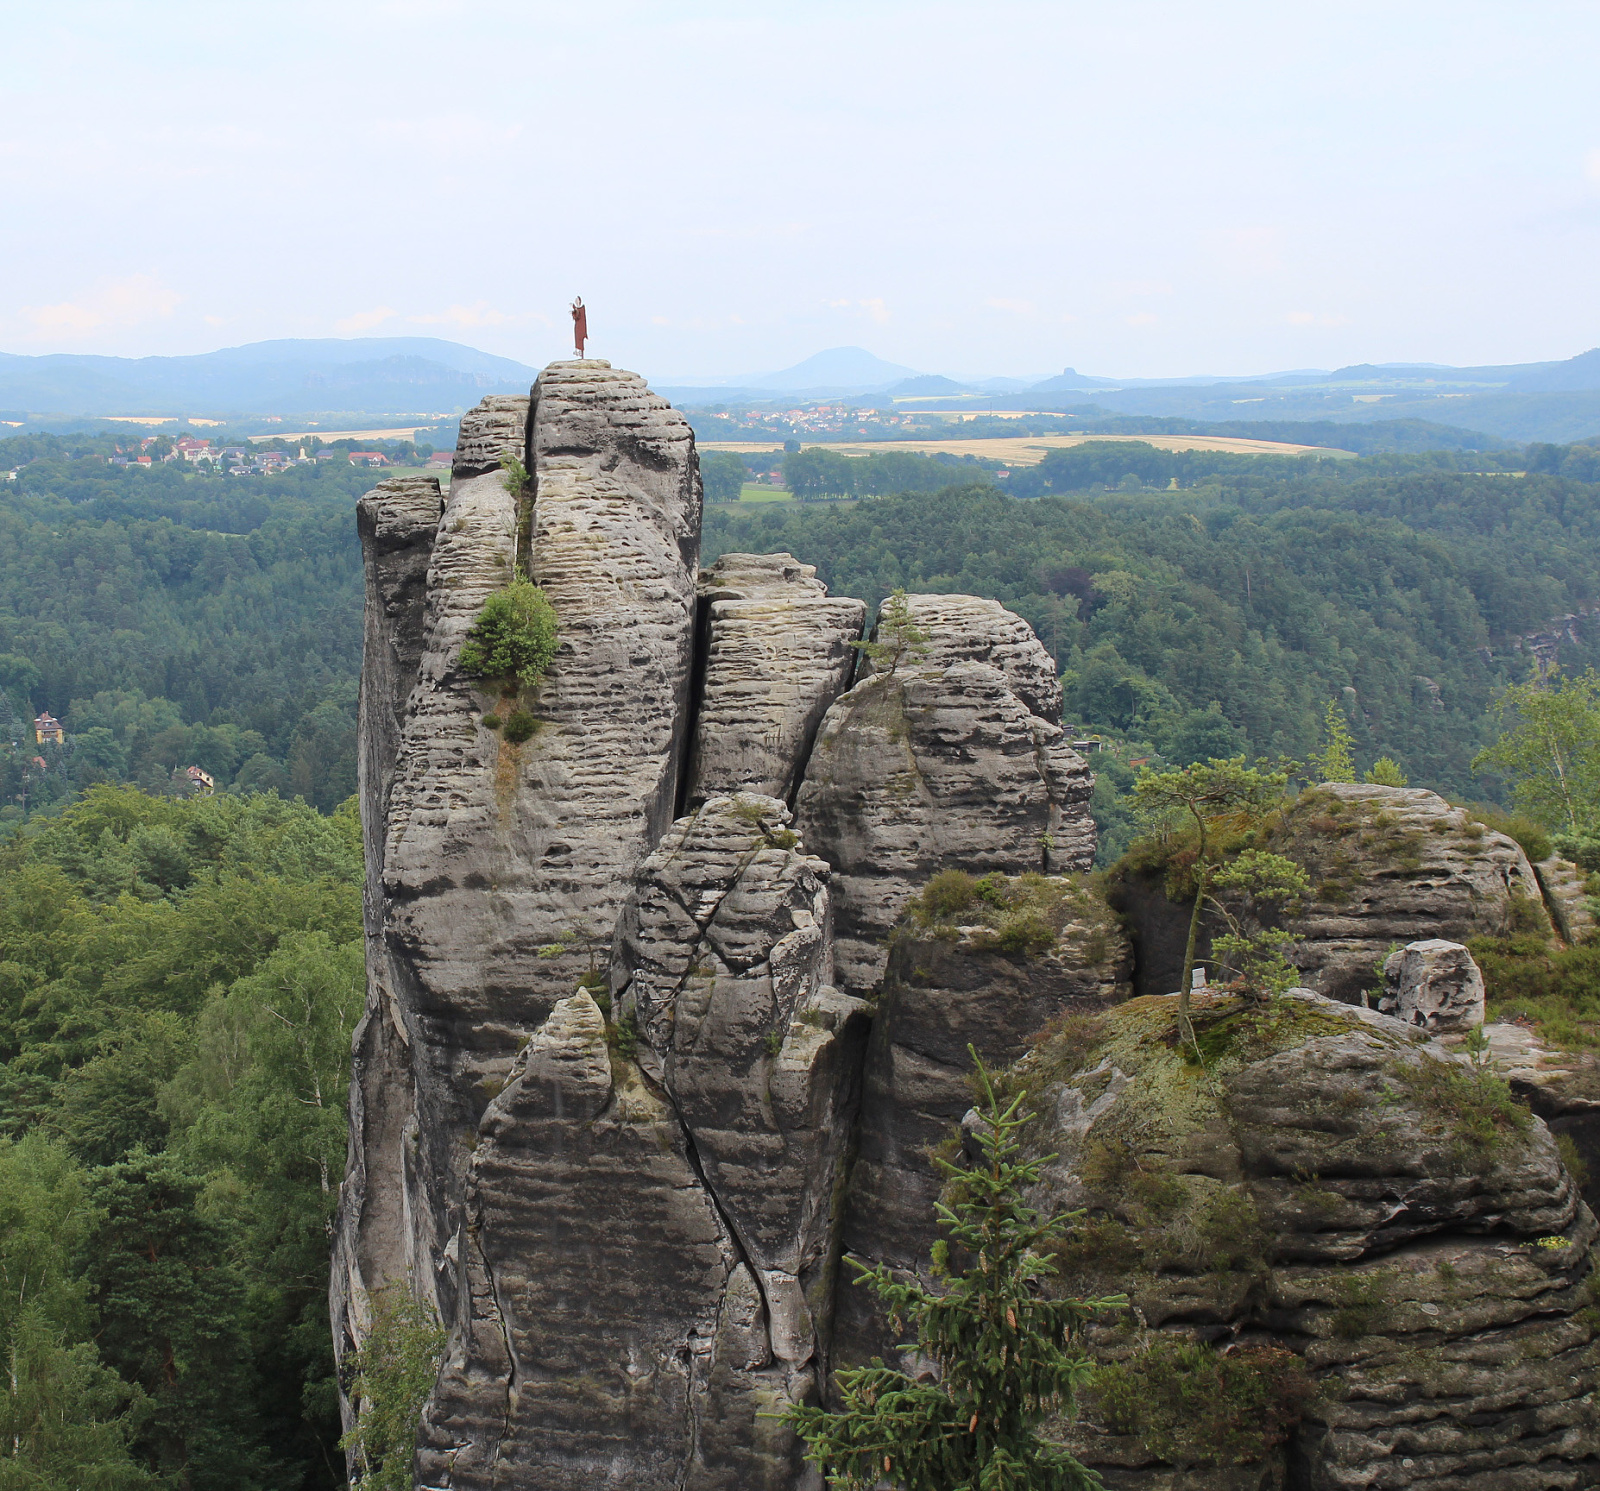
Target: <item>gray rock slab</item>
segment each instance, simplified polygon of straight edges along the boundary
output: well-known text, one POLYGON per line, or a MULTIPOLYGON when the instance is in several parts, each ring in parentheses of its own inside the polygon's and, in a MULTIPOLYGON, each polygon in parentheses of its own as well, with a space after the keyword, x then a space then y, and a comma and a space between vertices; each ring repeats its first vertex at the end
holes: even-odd
MULTIPOLYGON (((960 594, 918 594, 905 597, 915 623, 927 636, 926 650, 916 659, 920 666, 943 667, 962 661, 985 662, 1000 669, 1030 712, 1051 723, 1060 724, 1062 711, 1062 690, 1054 662, 1027 622, 995 600, 960 594)), ((869 659, 863 667, 863 675, 874 671, 869 659)))
POLYGON ((691 807, 716 794, 743 791, 791 800, 824 713, 849 683, 857 657, 850 644, 861 636, 866 609, 859 600, 829 599, 812 566, 801 566, 791 556, 726 554, 700 576, 703 640, 703 670, 688 779, 687 802, 691 807))

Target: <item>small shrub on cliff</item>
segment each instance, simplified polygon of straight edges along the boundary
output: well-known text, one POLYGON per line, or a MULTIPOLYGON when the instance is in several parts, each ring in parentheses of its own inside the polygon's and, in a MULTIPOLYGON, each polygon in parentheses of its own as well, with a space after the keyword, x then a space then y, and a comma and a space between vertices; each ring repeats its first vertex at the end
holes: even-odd
POLYGON ((1356 778, 1351 733, 1344 711, 1337 702, 1330 700, 1325 711, 1323 750, 1312 755, 1308 764, 1316 780, 1323 782, 1354 782, 1356 778))
POLYGON ((1213 950, 1225 969, 1237 975, 1247 993, 1279 995, 1296 984, 1300 974, 1284 954, 1302 938, 1280 926, 1267 925, 1265 919, 1298 909, 1301 898, 1309 893, 1309 880, 1303 868, 1287 857, 1251 848, 1217 870, 1210 880, 1216 891, 1206 899, 1222 918, 1227 930, 1213 939, 1213 950))
POLYGON ((362 1468, 360 1484, 366 1491, 411 1491, 411 1469, 421 1409, 435 1381, 446 1336, 428 1307, 415 1300, 403 1283, 397 1281, 375 1295, 372 1328, 361 1348, 346 1359, 344 1366, 351 1375, 349 1392, 358 1409, 358 1421, 340 1444, 353 1452, 362 1468))
POLYGON ((1408 787, 1408 778, 1398 763, 1389 757, 1385 756, 1377 759, 1369 770, 1365 774, 1363 780, 1368 784, 1400 788, 1408 787))
POLYGON ((507 679, 522 687, 532 687, 543 676, 557 649, 556 615, 542 589, 520 577, 487 598, 462 647, 459 659, 460 669, 469 676, 507 679))
POLYGON ((1475 803, 1465 807, 1472 819, 1492 831, 1503 834, 1512 839, 1523 849, 1530 861, 1537 863, 1549 857, 1555 849, 1549 829, 1524 812, 1510 812, 1493 804, 1475 803))
POLYGON ((512 744, 523 744, 538 732, 539 720, 527 710, 514 710, 504 722, 503 737, 512 744))
POLYGON ((1526 1133, 1531 1122, 1528 1110, 1515 1099, 1508 1084, 1490 1072, 1465 1069, 1450 1063, 1425 1058, 1414 1063, 1398 1062, 1392 1068, 1393 1076, 1432 1121, 1428 1132, 1449 1134, 1451 1160, 1461 1171, 1476 1172, 1487 1168, 1509 1138, 1526 1133))
POLYGON ((1192 868, 1194 891, 1177 1004, 1177 1020, 1180 1037, 1191 1050, 1197 1049, 1190 1016, 1192 976, 1203 908, 1212 897, 1211 881, 1226 852, 1226 845, 1247 829, 1264 821, 1283 801, 1289 771, 1264 765, 1246 766, 1243 756, 1191 765, 1180 770, 1143 772, 1134 785, 1135 811, 1157 840, 1188 830, 1194 837, 1192 868))
POLYGON ((914 909, 919 921, 926 925, 953 921, 971 909, 977 901, 977 879, 966 872, 951 869, 939 872, 931 879, 917 898, 914 909))
POLYGON ((1013 955, 1038 956, 1054 948, 1067 922, 1087 909, 1085 891, 1072 879, 1029 873, 1014 878, 996 872, 978 878, 959 870, 944 870, 934 876, 910 905, 911 921, 921 932, 953 937, 956 925, 972 928, 974 946, 1013 955))
POLYGON ((894 1330, 912 1329, 919 1354, 939 1364, 939 1380, 914 1379, 879 1362, 837 1373, 840 1412, 801 1404, 782 1415, 805 1442, 807 1456, 839 1491, 866 1491, 886 1484, 904 1491, 950 1491, 955 1488, 1027 1488, 1031 1491, 1092 1491, 1100 1482, 1063 1449, 1039 1437, 1040 1423, 1071 1406, 1075 1392, 1091 1370, 1075 1343, 1085 1321, 1098 1311, 1124 1303, 1122 1296, 1096 1300, 1041 1298, 1039 1285, 1056 1267, 1041 1251, 1063 1235, 1071 1217, 1043 1217, 1021 1200, 1049 1159, 1023 1160, 1017 1134, 1027 1120, 1019 1112, 1025 1093, 1003 1106, 980 1062, 979 1079, 985 1094, 981 1163, 969 1169, 938 1160, 950 1183, 950 1204, 937 1207, 948 1237, 935 1245, 935 1265, 944 1285, 936 1294, 917 1280, 899 1283, 886 1268, 858 1268, 858 1282, 869 1285, 887 1307, 894 1330), (951 1270, 951 1244, 974 1262, 962 1272, 951 1270))

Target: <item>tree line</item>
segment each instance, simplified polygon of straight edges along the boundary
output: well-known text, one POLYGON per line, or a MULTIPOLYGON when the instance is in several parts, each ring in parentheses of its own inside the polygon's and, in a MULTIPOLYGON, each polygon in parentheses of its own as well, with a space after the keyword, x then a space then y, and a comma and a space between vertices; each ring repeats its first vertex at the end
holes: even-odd
POLYGON ((328 1227, 344 1162, 350 1037, 364 1003, 360 919, 361 836, 353 802, 330 816, 268 794, 179 802, 100 784, 55 820, 34 822, 0 848, 0 1280, 0 1325, 11 1369, 0 1391, 0 1479, 7 1485, 116 1491, 321 1491, 344 1483, 327 1315, 328 1227))

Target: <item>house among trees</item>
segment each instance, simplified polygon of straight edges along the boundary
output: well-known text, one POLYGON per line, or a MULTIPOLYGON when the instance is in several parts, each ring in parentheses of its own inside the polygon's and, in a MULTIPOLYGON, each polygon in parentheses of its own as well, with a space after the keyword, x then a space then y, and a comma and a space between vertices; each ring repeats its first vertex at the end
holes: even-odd
POLYGON ((388 458, 380 452, 372 451, 349 451, 349 464, 354 465, 365 465, 371 467, 379 467, 389 464, 388 458))
POLYGON ((64 729, 60 722, 46 710, 37 716, 34 723, 37 744, 64 744, 64 729))
POLYGON ((184 776, 195 796, 210 796, 214 794, 215 788, 214 778, 200 767, 192 765, 185 769, 184 776))

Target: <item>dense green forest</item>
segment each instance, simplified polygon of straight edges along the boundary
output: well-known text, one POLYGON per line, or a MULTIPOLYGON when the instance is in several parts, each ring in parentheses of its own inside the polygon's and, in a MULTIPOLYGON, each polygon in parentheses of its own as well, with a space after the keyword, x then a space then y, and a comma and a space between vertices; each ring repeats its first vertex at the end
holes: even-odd
POLYGON ((0 1395, 0 1482, 10 1487, 282 1491, 342 1485, 336 1391, 326 1314, 328 1224, 344 1162, 350 1034, 363 1006, 359 824, 351 803, 328 816, 269 794, 177 801, 101 784, 63 814, 0 846, 0 1271, 0 1329, 10 1349, 10 1383, 0 1395))
MULTIPOLYGON (((875 601, 895 585, 991 594, 1029 617, 1067 675, 1070 724, 1109 736, 1102 800, 1126 785, 1126 761, 1237 748, 1304 754, 1329 697, 1347 704, 1360 752, 1393 755, 1415 779, 1459 796, 1496 796, 1499 786, 1470 772, 1494 691, 1529 665, 1513 640, 1600 596, 1600 532, 1595 511, 1600 452, 1585 446, 1316 458, 1165 451, 1134 442, 1099 442, 1050 453, 1039 466, 998 472, 897 451, 853 461, 830 452, 791 452, 787 463, 811 463, 812 484, 882 494, 867 502, 707 511, 706 559, 727 548, 790 548, 839 590, 875 601)), ((61 806, 93 781, 133 781, 151 792, 174 791, 173 772, 198 765, 225 791, 276 790, 327 811, 353 791, 361 580, 351 507, 375 474, 339 463, 238 480, 164 464, 143 472, 109 466, 98 451, 37 435, 0 444, 0 457, 27 461, 0 491, 0 826, 61 806), (67 748, 35 745, 27 721, 45 707, 65 720, 67 748)), ((707 455, 715 480, 733 488, 740 458, 707 455)), ((1587 664, 1592 647, 1564 640, 1565 663, 1587 664)))
POLYGON ((361 639, 361 569, 352 516, 354 497, 372 486, 374 473, 338 462, 263 477, 233 478, 160 463, 148 471, 119 468, 62 442, 35 436, 0 443, 0 463, 26 457, 14 480, 0 484, 0 826, 97 781, 131 780, 155 792, 167 786, 174 770, 196 764, 214 777, 220 790, 276 790, 330 809, 354 790, 354 736, 361 639), (68 726, 67 750, 35 746, 31 713, 46 708, 68 726))

